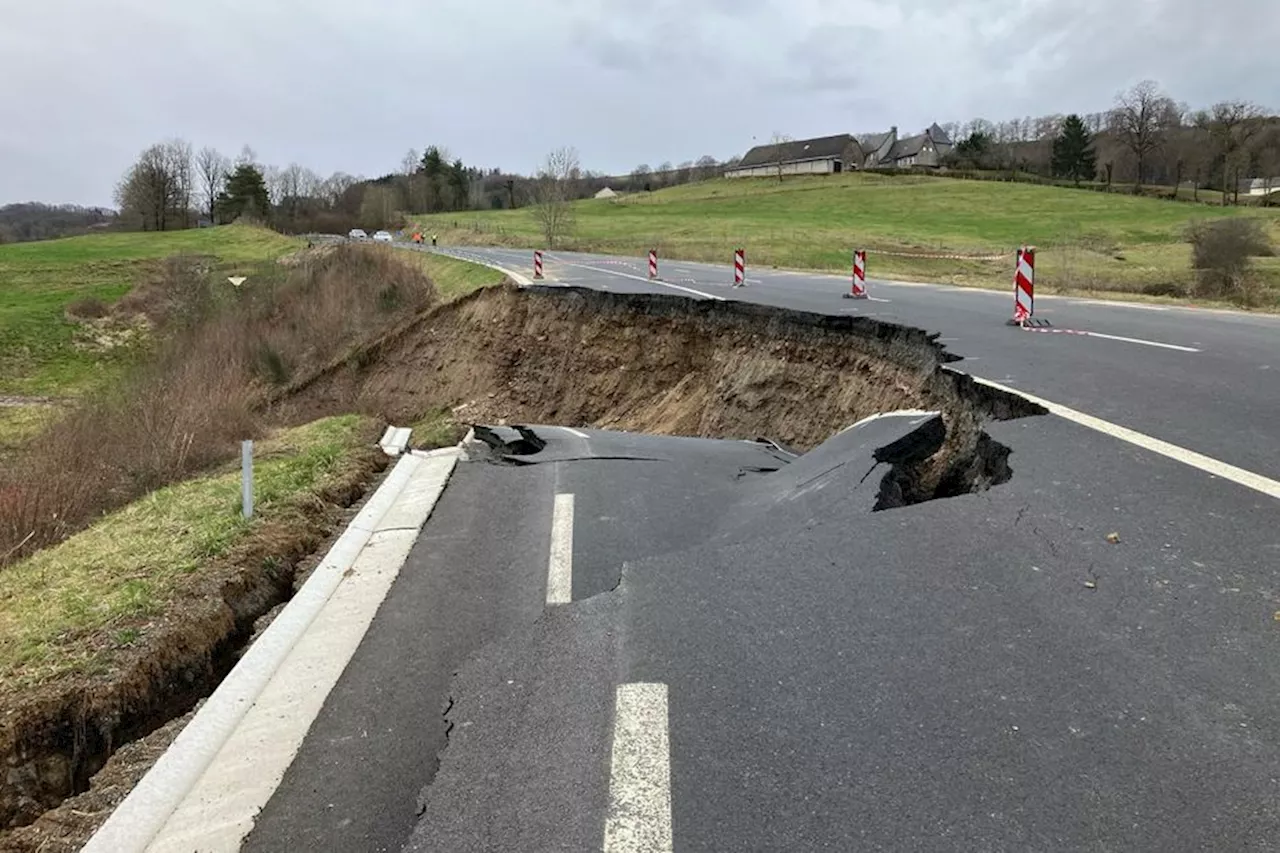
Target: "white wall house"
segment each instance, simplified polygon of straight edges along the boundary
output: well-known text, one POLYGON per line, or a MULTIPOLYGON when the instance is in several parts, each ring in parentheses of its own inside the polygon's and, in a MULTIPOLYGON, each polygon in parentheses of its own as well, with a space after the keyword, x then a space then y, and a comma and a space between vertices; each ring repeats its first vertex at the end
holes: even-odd
POLYGON ((832 174, 858 168, 862 158, 861 149, 855 139, 848 133, 834 136, 767 144, 751 148, 740 162, 725 172, 726 178, 761 177, 776 177, 781 169, 782 175, 832 174))

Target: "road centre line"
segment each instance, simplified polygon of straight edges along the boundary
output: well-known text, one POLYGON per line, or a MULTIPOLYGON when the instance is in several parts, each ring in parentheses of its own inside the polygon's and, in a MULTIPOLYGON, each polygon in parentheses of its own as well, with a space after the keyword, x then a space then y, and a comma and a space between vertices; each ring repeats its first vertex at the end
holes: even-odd
POLYGON ((662 683, 629 683, 616 687, 615 714, 610 777, 610 801, 606 819, 603 846, 604 853, 670 853, 673 848, 671 809, 668 686, 662 683))
POLYGON ((556 494, 553 509, 546 598, 546 604, 569 604, 572 600, 572 565, 573 549, 574 493, 556 494))
POLYGON ((1199 353, 1203 351, 1197 348, 1152 341, 1089 331, 1063 328, 1051 328, 1023 327, 1023 331, 1042 334, 1062 334, 1076 336, 1087 336, 1161 348, 1193 353, 1199 353))
POLYGON ((1078 424, 1174 460, 1212 475, 1251 489, 1273 498, 1280 499, 1280 482, 1144 434, 996 382, 972 375, 975 382, 985 386, 1019 396, 1046 409, 1051 413, 1078 424))
POLYGON ((1147 340, 1089 331, 1084 331, 1083 334, 1093 337, 1148 346, 1173 350, 1192 353, 1201 353, 1201 349, 1190 347, 1147 340))
POLYGON ((722 297, 655 279, 651 280, 645 276, 636 275, 618 271, 560 260, 567 265, 600 273, 622 277, 653 284, 660 285, 694 294, 709 299, 717 301, 726 301, 722 297))

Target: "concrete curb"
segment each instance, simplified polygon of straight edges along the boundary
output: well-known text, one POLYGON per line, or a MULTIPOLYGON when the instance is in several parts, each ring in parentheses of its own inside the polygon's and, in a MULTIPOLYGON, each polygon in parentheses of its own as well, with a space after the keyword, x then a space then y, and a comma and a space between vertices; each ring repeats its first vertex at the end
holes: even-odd
MULTIPOLYGON (((166 751, 81 851, 87 853, 139 853, 147 849, 198 782, 341 584, 386 517, 400 524, 395 505, 417 470, 429 461, 416 453, 401 456, 392 471, 337 540, 308 580, 237 664, 166 751)), ((424 521, 434 505, 434 497, 423 513, 424 521)))

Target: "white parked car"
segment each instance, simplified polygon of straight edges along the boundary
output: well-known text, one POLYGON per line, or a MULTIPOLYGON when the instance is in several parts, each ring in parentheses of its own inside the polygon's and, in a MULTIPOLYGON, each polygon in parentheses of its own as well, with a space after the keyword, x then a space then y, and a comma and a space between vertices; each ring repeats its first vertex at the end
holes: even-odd
POLYGON ((380 230, 375 233, 372 239, 379 242, 392 242, 393 240, 392 235, 388 232, 384 230, 380 230))
POLYGON ((367 233, 363 230, 358 228, 354 228, 349 231, 348 238, 354 240, 363 240, 368 239, 367 233))

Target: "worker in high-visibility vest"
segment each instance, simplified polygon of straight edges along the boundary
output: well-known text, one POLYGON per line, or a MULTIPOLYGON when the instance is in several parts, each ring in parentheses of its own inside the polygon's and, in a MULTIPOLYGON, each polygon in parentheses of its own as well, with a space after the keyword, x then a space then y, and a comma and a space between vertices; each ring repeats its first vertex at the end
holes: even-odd
POLYGON ((437 235, 433 233, 432 236, 432 245, 433 247, 437 245, 437 235))

